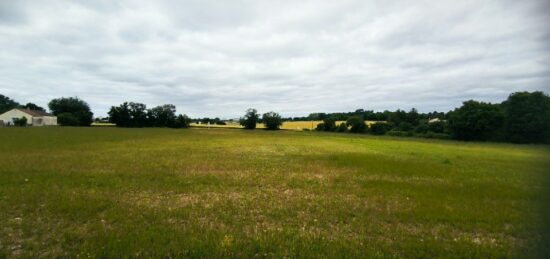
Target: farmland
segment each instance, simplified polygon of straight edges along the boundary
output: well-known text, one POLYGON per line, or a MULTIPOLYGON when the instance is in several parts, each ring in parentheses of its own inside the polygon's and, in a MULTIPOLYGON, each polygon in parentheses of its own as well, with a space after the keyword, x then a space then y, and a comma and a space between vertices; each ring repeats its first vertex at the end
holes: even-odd
POLYGON ((533 255, 540 241, 543 219, 540 215, 541 205, 549 200, 543 194, 545 168, 550 168, 548 146, 453 142, 310 132, 212 129, 125 129, 110 127, 74 128, 56 127, 52 128, 0 128, 0 257, 56 257, 60 256, 127 257, 131 256, 214 257, 427 257, 512 257, 533 255))
MULTIPOLYGON (((288 130, 295 130, 299 131, 304 130, 314 130, 318 124, 323 121, 284 121, 282 125, 281 124, 281 129, 288 130)), ((226 125, 203 124, 193 123, 190 125, 193 127, 220 128, 243 128, 238 122, 226 122, 226 125)), ((264 124, 258 123, 256 127, 259 129, 265 128, 264 124)), ((343 121, 337 121, 335 125, 338 125, 345 122, 343 121)), ((373 121, 365 121, 369 125, 375 122, 373 121)))

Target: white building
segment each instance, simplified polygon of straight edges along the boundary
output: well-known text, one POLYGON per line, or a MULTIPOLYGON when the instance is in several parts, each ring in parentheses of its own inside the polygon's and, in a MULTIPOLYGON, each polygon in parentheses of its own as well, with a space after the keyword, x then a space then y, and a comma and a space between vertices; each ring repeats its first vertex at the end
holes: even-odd
POLYGON ((7 125, 5 126, 13 125, 14 120, 24 117, 27 119, 27 125, 32 126, 52 126, 57 125, 57 117, 51 114, 41 111, 32 110, 17 108, 15 108, 0 115, 0 125, 7 125))

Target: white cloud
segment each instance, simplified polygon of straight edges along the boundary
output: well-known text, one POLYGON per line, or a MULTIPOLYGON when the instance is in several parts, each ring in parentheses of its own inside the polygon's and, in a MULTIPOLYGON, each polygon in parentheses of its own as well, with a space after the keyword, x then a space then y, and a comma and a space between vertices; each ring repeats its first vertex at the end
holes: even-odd
POLYGON ((20 102, 34 102, 45 106, 50 99, 62 96, 77 96, 89 102, 97 116, 105 115, 109 107, 125 101, 139 101, 151 106, 167 103, 176 104, 178 111, 194 116, 237 117, 249 106, 263 111, 274 110, 289 116, 321 111, 346 111, 361 108, 380 110, 417 107, 420 111, 448 110, 471 98, 497 102, 516 90, 550 90, 550 34, 548 26, 550 15, 543 11, 549 5, 544 1, 422 1, 413 3, 409 1, 198 1, 27 1, 0 1, 0 92, 20 102))

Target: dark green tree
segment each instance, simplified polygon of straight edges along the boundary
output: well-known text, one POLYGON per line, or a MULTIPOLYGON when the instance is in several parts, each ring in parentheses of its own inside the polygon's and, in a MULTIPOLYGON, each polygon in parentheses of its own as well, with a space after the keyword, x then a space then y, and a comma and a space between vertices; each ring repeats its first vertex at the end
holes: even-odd
POLYGON ((150 110, 149 114, 149 118, 151 121, 153 126, 160 127, 174 127, 174 125, 176 121, 176 113, 175 115, 176 110, 175 106, 171 104, 166 104, 164 105, 155 107, 150 110))
POLYGON ((324 119, 322 123, 320 123, 317 125, 316 130, 323 131, 335 131, 336 129, 336 120, 332 117, 328 117, 324 119))
POLYGON ((383 135, 388 131, 390 127, 389 127, 388 123, 382 122, 377 122, 372 124, 371 124, 369 128, 369 132, 374 135, 383 135))
POLYGON ((364 120, 361 116, 350 116, 346 122, 347 126, 350 127, 349 131, 353 133, 362 133, 366 131, 367 127, 364 120))
POLYGON ((525 92, 519 92, 511 94, 506 101, 502 104, 505 116, 504 124, 505 130, 506 140, 518 143, 540 143, 550 141, 550 97, 542 92, 538 91, 533 93, 525 92))
POLYGON ((62 98, 54 99, 49 102, 48 106, 54 115, 58 116, 58 123, 62 125, 71 126, 88 126, 92 123, 93 115, 88 104, 84 101, 75 97, 71 97, 67 98, 63 97, 62 98), (62 116, 67 118, 72 117, 72 119, 64 120, 59 118, 59 114, 66 114, 62 116), (66 115, 70 114, 71 116, 66 115))
POLYGON ((190 124, 191 119, 184 114, 181 114, 177 116, 176 119, 174 126, 176 128, 188 128, 190 124))
POLYGON ((278 130, 282 124, 282 119, 280 115, 279 114, 272 111, 270 112, 264 113, 262 117, 262 120, 267 130, 278 130))
POLYGON ((336 130, 338 132, 344 132, 348 131, 348 127, 346 123, 344 122, 343 122, 339 124, 336 130))
POLYGON ((40 111, 45 112, 46 110, 44 108, 37 105, 33 103, 29 103, 31 102, 28 103, 21 107, 23 108, 31 110, 40 111))
POLYGON ((16 102, 8 97, 1 94, 0 95, 0 114, 4 113, 10 110, 19 106, 19 103, 16 102))
POLYGON ((256 127, 256 125, 259 119, 259 115, 256 109, 250 108, 246 111, 246 112, 245 116, 240 119, 239 123, 246 129, 255 129, 256 127))
POLYGON ((483 141, 488 140, 499 140, 502 129, 504 116, 500 106, 498 105, 471 100, 463 103, 461 107, 456 109, 449 114, 449 127, 453 138, 461 140, 479 140, 483 141))

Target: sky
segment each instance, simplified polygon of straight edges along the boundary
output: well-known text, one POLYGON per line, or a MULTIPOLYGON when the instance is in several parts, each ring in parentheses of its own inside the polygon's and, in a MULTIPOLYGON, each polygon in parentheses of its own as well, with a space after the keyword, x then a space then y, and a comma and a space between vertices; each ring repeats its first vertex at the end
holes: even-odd
POLYGON ((541 90, 550 94, 550 0, 505 1, 369 1, 365 0, 311 1, 138 1, 82 0, 78 1, 0 0, 0 93, 22 103, 32 102, 46 107, 50 99, 61 97, 78 97, 89 103, 96 116, 105 116, 110 107, 128 101, 144 103, 149 107, 170 103, 176 105, 178 112, 194 117, 238 118, 251 106, 260 112, 275 111, 284 116, 304 116, 310 113, 352 111, 360 108, 379 111, 417 108, 420 112, 452 110, 468 99, 501 103, 511 92, 541 90))

